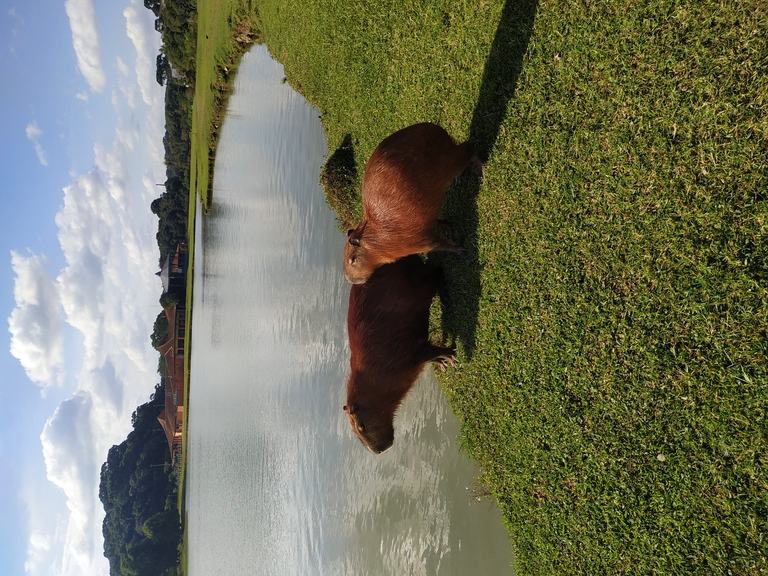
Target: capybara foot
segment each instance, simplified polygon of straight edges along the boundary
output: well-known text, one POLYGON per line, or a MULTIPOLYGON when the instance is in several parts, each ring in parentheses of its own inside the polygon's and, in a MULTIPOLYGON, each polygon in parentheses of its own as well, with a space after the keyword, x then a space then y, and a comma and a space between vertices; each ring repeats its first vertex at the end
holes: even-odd
POLYGON ((456 364, 456 358, 453 356, 447 356, 436 360, 438 366, 440 370, 444 372, 449 366, 453 368, 456 364))
POLYGON ((480 181, 483 181, 485 177, 485 165, 482 161, 479 156, 476 155, 472 157, 471 162, 475 165, 478 170, 480 174, 480 181))
POLYGON ((445 371, 448 366, 453 367, 457 364, 456 354, 456 350, 452 348, 437 348, 441 353, 432 360, 437 364, 441 371, 445 371))
MULTIPOLYGON (((475 154, 471 159, 470 163, 474 165, 479 173, 479 181, 482 182, 485 177, 485 165, 480 158, 475 154)), ((459 186, 461 183, 463 177, 467 170, 466 169, 454 178, 454 186, 459 186)))

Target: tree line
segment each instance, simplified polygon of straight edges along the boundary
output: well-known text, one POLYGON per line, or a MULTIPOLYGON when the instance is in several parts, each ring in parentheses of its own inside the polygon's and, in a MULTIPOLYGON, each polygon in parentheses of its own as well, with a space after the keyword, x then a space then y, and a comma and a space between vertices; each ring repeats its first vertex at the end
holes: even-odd
MULTIPOLYGON (((149 402, 137 407, 132 418, 133 429, 122 443, 111 448, 101 470, 99 496, 105 511, 103 526, 104 554, 110 563, 110 576, 177 576, 182 530, 177 503, 178 470, 174 470, 166 436, 157 418, 163 408, 165 395, 162 384, 157 384, 149 402)), ((158 218, 157 238, 160 267, 179 242, 187 242, 187 228, 189 191, 191 111, 194 94, 197 17, 195 0, 144 0, 144 5, 156 15, 155 28, 161 35, 162 45, 156 60, 156 81, 165 88, 165 132, 163 140, 166 175, 163 193, 151 203, 151 210, 158 218)), ((153 346, 160 342, 168 328, 165 313, 161 312, 153 328, 153 346)), ((162 294, 159 301, 164 308, 184 300, 184 294, 162 294)))
POLYGON ((159 219, 156 237, 160 254, 159 262, 161 266, 169 252, 174 250, 177 243, 186 241, 189 189, 191 115, 194 94, 196 37, 196 3, 192 0, 144 0, 144 5, 157 16, 155 27, 161 34, 162 42, 160 53, 156 59, 156 78, 159 84, 165 86, 165 134, 163 139, 166 170, 165 192, 151 204, 151 210, 159 219))
POLYGON ((133 428, 126 440, 110 449, 106 461, 101 468, 99 496, 106 513, 102 528, 104 539, 104 554, 109 562, 111 576, 176 576, 180 542, 182 533, 176 495, 177 486, 166 437, 157 417, 165 397, 163 385, 158 384, 148 402, 138 407, 132 417, 133 428))

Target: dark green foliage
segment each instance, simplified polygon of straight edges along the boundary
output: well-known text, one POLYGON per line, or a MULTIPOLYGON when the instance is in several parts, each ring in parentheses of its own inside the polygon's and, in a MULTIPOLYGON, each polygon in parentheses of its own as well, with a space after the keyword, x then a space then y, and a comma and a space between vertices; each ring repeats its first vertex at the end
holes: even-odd
POLYGON ((99 496, 106 513, 102 529, 104 537, 104 553, 109 561, 111 576, 163 576, 176 573, 181 527, 175 498, 176 486, 171 467, 167 440, 157 419, 164 396, 163 388, 159 384, 148 402, 138 407, 133 416, 133 429, 124 442, 111 448, 107 460, 102 467, 99 496))
POLYGON ((168 254, 174 251, 178 243, 187 241, 187 191, 180 179, 174 177, 167 180, 164 194, 152 202, 151 211, 159 217, 158 230, 156 237, 160 254, 159 266, 162 266, 168 254))
POLYGON ((166 87, 165 104, 165 111, 166 133, 164 137, 165 153, 165 161, 169 177, 181 177, 185 187, 187 187, 189 166, 190 115, 193 94, 191 90, 177 81, 170 81, 166 87))
POLYGON ((162 0, 144 0, 144 6, 153 12, 155 16, 159 16, 160 14, 162 4, 162 0))
POLYGON ((187 241, 187 223, 189 190, 190 136, 192 100, 194 93, 194 62, 196 46, 196 3, 189 0, 167 0, 161 13, 160 3, 153 0, 145 0, 145 6, 159 16, 155 24, 162 37, 163 46, 156 60, 156 79, 159 84, 166 86, 165 101, 165 124, 166 132, 164 138, 166 173, 165 192, 151 204, 152 212, 159 217, 157 237, 161 267, 169 252, 173 251, 178 243, 187 241))
MULTIPOLYGON (((160 53, 156 59, 156 79, 159 85, 163 86, 168 78, 172 77, 172 69, 165 54, 160 53)), ((157 28, 157 23, 163 23, 159 18, 156 22, 156 26, 157 28)), ((162 29, 162 25, 159 25, 162 29)), ((163 30, 157 30, 161 32, 163 30)))
POLYGON ((183 294, 180 294, 175 291, 171 291, 169 292, 164 292, 161 297, 159 301, 164 310, 168 310, 172 308, 182 302, 183 294))
POLYGON ((339 228, 344 231, 351 228, 355 228, 362 215, 359 210, 360 202, 359 195, 356 188, 358 177, 354 148, 351 136, 347 134, 338 148, 328 159, 322 169, 320 177, 320 181, 324 189, 326 200, 330 208, 336 212, 339 228))
MULTIPOLYGON (((161 13, 153 11, 163 22, 158 26, 162 29, 162 51, 167 57, 177 74, 191 84, 194 83, 195 73, 195 60, 197 37, 197 27, 196 4, 194 0, 165 0, 164 8, 161 13)), ((156 0, 145 0, 145 2, 153 2, 156 0)))
POLYGON ((189 191, 188 187, 190 150, 189 137, 190 130, 191 90, 176 81, 169 81, 166 87, 165 107, 166 113, 166 133, 164 137, 166 172, 168 177, 165 184, 165 192, 151 204, 151 211, 159 217, 157 239, 160 256, 160 266, 164 262, 167 255, 175 249, 177 244, 188 240, 187 228, 189 191))
POLYGON ((165 339, 169 328, 168 320, 165 311, 161 311, 154 322, 153 331, 151 335, 151 340, 153 347, 157 348, 165 339))

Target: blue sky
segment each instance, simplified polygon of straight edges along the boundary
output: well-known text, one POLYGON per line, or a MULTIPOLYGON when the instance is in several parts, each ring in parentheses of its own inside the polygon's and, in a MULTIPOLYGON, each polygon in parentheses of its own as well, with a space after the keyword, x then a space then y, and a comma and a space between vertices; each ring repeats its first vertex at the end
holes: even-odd
POLYGON ((161 41, 153 26, 154 16, 139 1, 95 2, 91 0, 0 0, 0 73, 2 80, 0 122, 2 163, 0 225, 0 311, 7 323, 0 344, 0 570, 5 575, 109 574, 102 551, 101 524, 103 513, 98 497, 98 474, 109 447, 126 438, 133 409, 148 398, 157 380, 157 355, 149 345, 149 332, 159 310, 160 281, 155 275, 159 256, 154 238, 157 222, 148 205, 163 190, 155 185, 164 181, 163 150, 163 90, 155 81, 154 63, 161 41))

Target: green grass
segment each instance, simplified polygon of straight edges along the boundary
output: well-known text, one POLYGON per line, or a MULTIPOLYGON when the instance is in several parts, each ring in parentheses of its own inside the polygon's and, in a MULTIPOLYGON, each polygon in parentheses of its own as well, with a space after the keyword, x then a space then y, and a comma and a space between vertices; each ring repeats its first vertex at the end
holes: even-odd
POLYGON ((177 576, 185 576, 188 572, 188 523, 185 515, 182 522, 183 528, 182 539, 179 548, 179 563, 177 567, 177 576))
MULTIPOLYGON (((257 5, 267 46, 285 68, 288 80, 321 110, 330 150, 350 142, 359 174, 376 145, 392 131, 422 120, 440 123, 458 140, 470 139, 488 162, 482 186, 469 175, 449 191, 444 213, 470 254, 464 261, 444 256, 450 302, 433 314, 435 334, 458 345, 460 366, 438 376, 462 425, 462 445, 477 460, 505 518, 520 574, 760 574, 768 572, 768 228, 768 40, 768 9, 763 1, 588 1, 420 1, 258 0, 257 5)), ((342 221, 358 219, 360 198, 353 195, 337 207, 342 221)))
POLYGON ((193 190, 189 194, 187 228, 188 266, 186 282, 185 303, 186 309, 184 355, 185 359, 184 370, 184 405, 182 429, 182 441, 179 480, 177 486, 177 507, 182 525, 183 534, 179 547, 179 563, 177 567, 177 576, 186 576, 188 566, 188 527, 185 503, 186 491, 186 466, 188 445, 187 440, 188 434, 190 379, 190 362, 192 310, 194 275, 193 271, 195 242, 195 220, 197 216, 197 199, 193 190))
POLYGON ((197 17, 198 35, 196 62, 195 92, 192 121, 190 183, 190 194, 198 193, 206 209, 210 206, 213 175, 212 169, 223 114, 240 57, 247 47, 260 40, 258 15, 250 0, 199 0, 197 17))
POLYGON ((182 429, 182 443, 179 482, 177 495, 178 499, 178 509, 182 520, 186 517, 184 504, 187 448, 187 440, 189 405, 190 356, 194 275, 193 271, 195 244, 195 220, 197 216, 197 199, 194 192, 190 191, 188 206, 187 238, 188 260, 185 294, 185 307, 186 311, 184 353, 185 362, 184 367, 184 405, 182 429))

